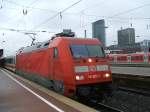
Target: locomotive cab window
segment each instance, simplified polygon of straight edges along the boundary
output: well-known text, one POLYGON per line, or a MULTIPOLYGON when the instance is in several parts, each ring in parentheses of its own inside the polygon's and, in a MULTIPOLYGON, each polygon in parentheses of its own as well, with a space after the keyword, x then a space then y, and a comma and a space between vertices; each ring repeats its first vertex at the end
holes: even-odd
POLYGON ((58 58, 58 49, 56 48, 54 48, 53 58, 58 58))
POLYGON ((73 56, 73 57, 77 58, 82 57, 88 57, 88 54, 86 46, 82 45, 71 45, 71 52, 73 56))
POLYGON ((105 54, 103 48, 99 45, 71 45, 70 47, 72 55, 74 58, 87 57, 99 57, 104 58, 105 56, 105 54))
POLYGON ((89 57, 105 57, 105 54, 103 48, 99 45, 86 45, 88 51, 89 57))

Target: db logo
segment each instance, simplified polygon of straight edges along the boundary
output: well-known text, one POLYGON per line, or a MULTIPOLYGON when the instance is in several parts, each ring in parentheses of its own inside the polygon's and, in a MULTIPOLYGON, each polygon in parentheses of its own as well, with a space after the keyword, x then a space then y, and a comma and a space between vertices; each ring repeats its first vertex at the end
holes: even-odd
POLYGON ((96 67, 94 66, 89 66, 89 71, 96 71, 96 67))

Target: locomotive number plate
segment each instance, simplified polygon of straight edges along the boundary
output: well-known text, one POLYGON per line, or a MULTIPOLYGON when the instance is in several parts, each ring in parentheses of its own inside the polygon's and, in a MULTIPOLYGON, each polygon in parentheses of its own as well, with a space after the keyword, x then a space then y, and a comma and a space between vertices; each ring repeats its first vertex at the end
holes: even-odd
POLYGON ((89 66, 89 71, 96 71, 96 66, 89 66))

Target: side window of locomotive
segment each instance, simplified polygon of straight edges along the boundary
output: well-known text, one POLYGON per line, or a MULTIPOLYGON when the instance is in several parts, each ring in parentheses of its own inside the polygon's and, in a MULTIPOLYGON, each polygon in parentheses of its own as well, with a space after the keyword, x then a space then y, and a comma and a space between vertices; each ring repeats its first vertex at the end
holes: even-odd
POLYGON ((54 48, 53 58, 58 58, 58 49, 56 48, 54 48))

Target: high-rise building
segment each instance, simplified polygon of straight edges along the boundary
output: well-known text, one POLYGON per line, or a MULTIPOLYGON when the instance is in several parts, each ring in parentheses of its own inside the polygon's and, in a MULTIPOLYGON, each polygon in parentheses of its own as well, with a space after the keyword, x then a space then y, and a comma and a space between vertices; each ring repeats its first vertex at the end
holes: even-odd
POLYGON ((134 28, 128 28, 126 29, 122 29, 118 31, 118 46, 122 46, 121 47, 128 45, 136 43, 135 42, 135 32, 134 28))
POLYGON ((106 46, 106 42, 105 33, 105 22, 103 18, 102 20, 98 20, 98 21, 92 23, 92 34, 93 38, 98 38, 101 42, 102 40, 103 45, 106 46))

